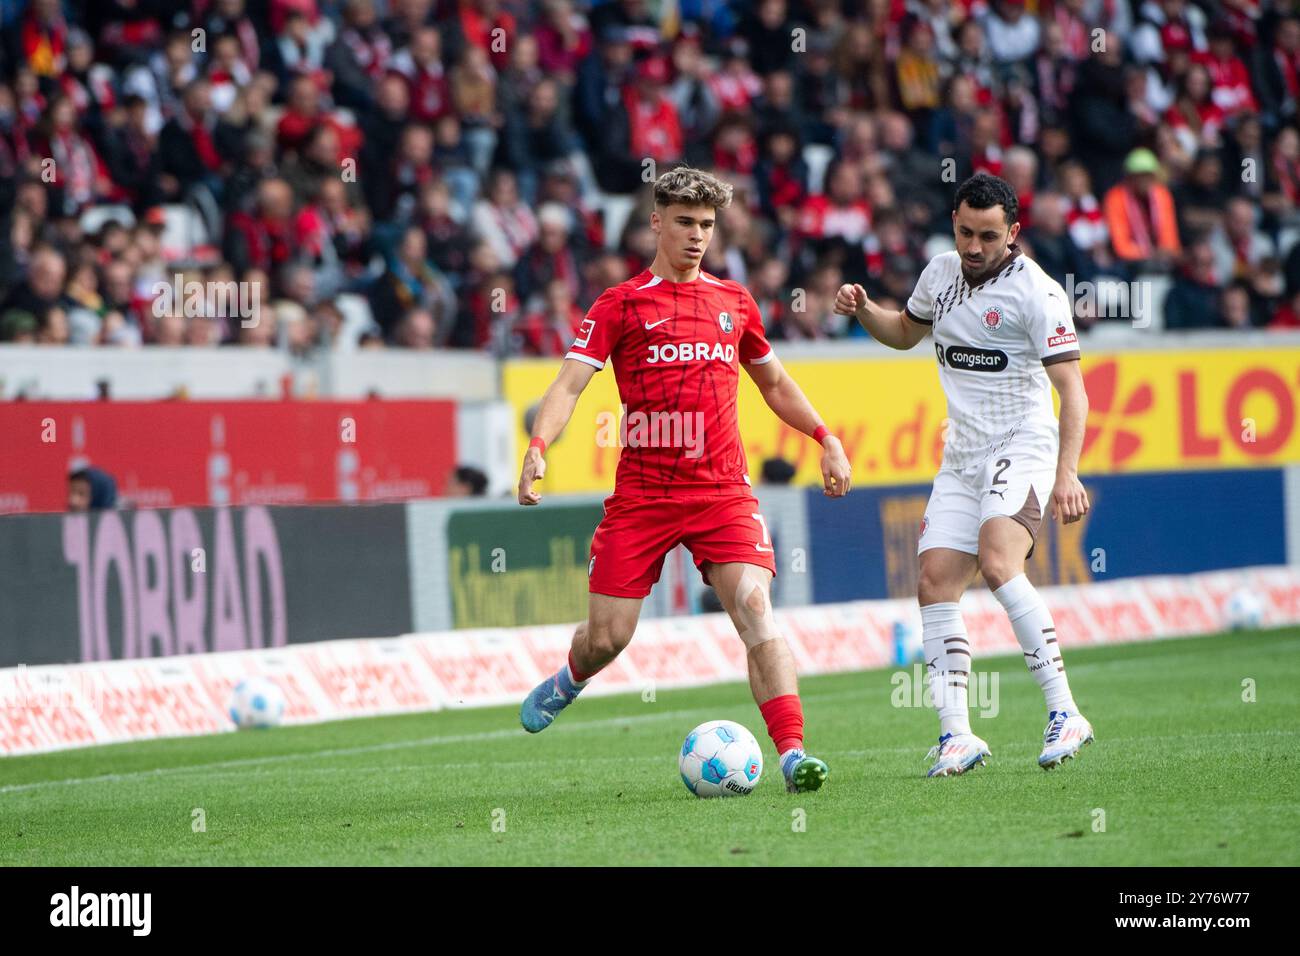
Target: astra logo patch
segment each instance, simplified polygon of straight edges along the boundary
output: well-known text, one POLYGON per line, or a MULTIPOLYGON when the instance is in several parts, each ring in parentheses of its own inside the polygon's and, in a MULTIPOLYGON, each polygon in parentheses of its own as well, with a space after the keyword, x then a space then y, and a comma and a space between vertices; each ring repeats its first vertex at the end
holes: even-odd
POLYGON ((1077 337, 1075 333, 1069 330, 1061 323, 1055 329, 1055 334, 1049 337, 1047 344, 1049 348, 1077 342, 1077 337))
POLYGON ((966 346, 949 346, 945 349, 942 345, 935 344, 940 364, 956 369, 985 372, 1000 372, 1007 369, 1009 362, 1007 354, 1000 350, 984 349, 966 346))

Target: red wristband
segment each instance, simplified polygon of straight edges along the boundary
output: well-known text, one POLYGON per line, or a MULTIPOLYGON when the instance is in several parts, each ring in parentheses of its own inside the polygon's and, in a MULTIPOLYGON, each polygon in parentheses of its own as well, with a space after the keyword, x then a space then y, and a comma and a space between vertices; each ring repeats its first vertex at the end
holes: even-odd
POLYGON ((812 437, 818 444, 822 443, 826 437, 830 434, 828 429, 823 425, 819 425, 815 430, 812 437))
POLYGON ((546 443, 541 437, 533 437, 530 442, 529 448, 538 448, 540 453, 544 456, 546 449, 546 443))

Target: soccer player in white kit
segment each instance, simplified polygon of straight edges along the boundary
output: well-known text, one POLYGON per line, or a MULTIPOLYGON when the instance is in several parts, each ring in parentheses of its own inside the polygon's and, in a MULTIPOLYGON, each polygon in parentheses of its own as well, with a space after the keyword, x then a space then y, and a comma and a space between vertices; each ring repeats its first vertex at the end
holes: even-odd
POLYGON ((1007 613, 1029 668, 1044 694, 1049 715, 1039 765, 1048 770, 1075 755, 1094 735, 1072 698, 1052 617, 1024 570, 1045 511, 1069 524, 1087 513, 1090 501, 1076 473, 1088 407, 1071 307, 1061 286, 1022 253, 1015 241, 1019 232, 1017 195, 1005 180, 981 172, 961 184, 954 198, 953 226, 957 250, 938 255, 926 266, 904 311, 885 311, 870 301, 861 285, 846 284, 838 290, 834 311, 853 317, 882 344, 908 350, 931 333, 950 418, 944 453, 919 532, 919 592, 927 673, 942 728, 929 776, 961 774, 989 756, 988 745, 971 731, 967 706, 970 648, 958 601, 978 569, 1007 613), (1059 427, 1052 400, 1053 386, 1061 399, 1059 427))

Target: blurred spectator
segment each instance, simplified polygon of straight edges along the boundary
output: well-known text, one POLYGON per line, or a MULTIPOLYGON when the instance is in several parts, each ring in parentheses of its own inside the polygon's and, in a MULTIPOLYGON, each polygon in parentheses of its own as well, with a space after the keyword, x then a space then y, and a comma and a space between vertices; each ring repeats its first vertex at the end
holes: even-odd
POLYGON ((51 246, 41 246, 34 251, 31 257, 26 280, 14 288, 0 303, 0 311, 17 310, 32 314, 38 323, 43 322, 47 312, 60 303, 66 275, 66 262, 64 256, 51 246))
POLYGON ((1164 116, 1164 122, 1173 130, 1185 152, 1193 154, 1200 148, 1218 148, 1221 144, 1220 134, 1225 124, 1227 115, 1214 99, 1210 74, 1202 63, 1191 67, 1184 75, 1178 87, 1174 101, 1164 116))
POLYGON ((49 158, 54 177, 50 182, 59 197, 55 207, 65 215, 75 215, 89 204, 114 198, 115 188, 109 176, 108 168, 91 142, 77 127, 76 106, 67 97, 58 97, 51 102, 43 120, 37 150, 43 156, 49 158))
POLYGON ((162 160, 162 171, 175 179, 179 190, 203 183, 218 192, 223 164, 223 156, 217 142, 218 116, 211 108, 211 96, 209 84, 205 80, 195 79, 186 87, 181 107, 177 113, 163 128, 159 136, 159 149, 162 160))
POLYGON ((1096 264, 1075 244, 1068 227, 1068 201, 1057 193, 1042 193, 1036 199, 1034 225, 1022 231, 1020 241, 1026 251, 1048 275, 1068 289, 1082 282, 1093 280, 1097 270, 1096 264))
POLYGON ((549 79, 542 79, 534 85, 521 109, 508 117, 499 150, 500 157, 519 177, 520 191, 526 201, 534 202, 543 169, 555 161, 568 157, 577 147, 576 140, 561 112, 560 90, 557 84, 549 79))
POLYGON ((99 468, 88 466, 72 472, 68 477, 68 512, 80 513, 96 510, 113 509, 117 504, 117 486, 112 476, 99 468))
POLYGON ((555 77, 566 86, 571 86, 575 80, 579 65, 589 56, 592 46, 592 34, 585 16, 575 10, 571 0, 543 0, 544 20, 537 29, 539 64, 547 74, 555 77))
POLYGON ((1225 191, 1222 160, 1218 151, 1202 150, 1196 157, 1187 176, 1174 194, 1176 212, 1180 235, 1190 235, 1208 232, 1217 227, 1221 218, 1225 191))
POLYGON ((488 487, 488 480, 486 474, 481 470, 472 466, 462 465, 456 468, 447 485, 447 489, 445 493, 446 497, 481 497, 485 495, 488 487))
POLYGON ((942 71, 941 66, 934 52, 934 33, 928 21, 919 18, 912 23, 908 33, 906 44, 895 65, 898 100, 902 108, 915 122, 925 123, 940 104, 942 71))
POLYGON ((1215 260, 1213 248, 1208 242, 1199 241, 1188 247, 1164 303, 1165 327, 1173 330, 1213 328, 1219 324, 1219 299, 1221 283, 1215 272, 1215 260))
POLYGON ((1247 199, 1238 197, 1228 201, 1225 207, 1222 223, 1209 238, 1216 258, 1215 272, 1221 281, 1228 282, 1239 279, 1251 282, 1264 260, 1276 259, 1276 251, 1272 240, 1257 228, 1257 207, 1247 199))
POLYGON ((1245 282, 1233 282, 1221 292, 1219 321, 1222 326, 1229 329, 1248 330, 1266 324, 1267 314, 1255 310, 1250 288, 1245 282))
POLYGON ((535 213, 520 197, 515 176, 510 170, 498 166, 489 177, 487 195, 475 204, 472 220, 472 231, 476 237, 488 243, 495 254, 498 267, 512 269, 522 253, 539 237, 539 229, 535 213))
POLYGON ((871 211, 863 192, 862 174, 857 167, 846 161, 837 162, 827 173, 827 190, 822 194, 809 197, 805 202, 796 226, 796 233, 818 257, 828 253, 837 256, 843 261, 860 254, 871 225, 871 211))
POLYGON ((341 31, 325 53, 324 66, 333 80, 333 97, 337 104, 360 111, 368 109, 372 101, 372 85, 384 72, 393 53, 391 41, 378 22, 373 0, 344 0, 341 31))
POLYGON ((497 129, 502 120, 496 109, 497 95, 497 74, 485 49, 475 44, 464 48, 460 61, 452 70, 450 80, 453 104, 461 122, 461 132, 469 149, 472 166, 480 175, 485 174, 497 145, 497 129))
POLYGON ((775 457, 764 460, 761 467, 761 483, 765 485, 787 486, 791 484, 796 473, 795 466, 783 458, 775 457))
MULTIPOLYGON (((687 146, 687 160, 696 165, 708 160, 699 145, 714 128, 723 107, 718 89, 718 83, 729 84, 734 81, 722 72, 711 71, 703 53, 697 31, 680 34, 672 48, 672 80, 668 94, 676 110, 687 146), (693 144, 696 148, 693 155, 690 148, 693 144)), ((746 64, 746 75, 740 80, 739 88, 744 94, 744 105, 747 109, 750 101, 761 89, 761 84, 746 64)))
POLYGON ((684 147, 683 133, 675 105, 666 90, 668 66, 662 57, 650 57, 640 63, 635 70, 635 81, 624 90, 621 111, 615 111, 612 119, 617 124, 622 123, 622 128, 612 132, 615 142, 622 141, 625 129, 627 153, 639 163, 648 158, 662 164, 668 165, 682 158, 684 147))
POLYGON ((294 216, 292 188, 283 178, 264 179, 258 186, 256 202, 252 210, 233 213, 230 219, 227 235, 226 257, 237 271, 253 268, 268 271, 288 262, 295 253, 302 235, 303 222, 294 216))
POLYGON ((580 328, 585 313, 576 304, 573 290, 565 279, 556 276, 545 284, 540 302, 515 325, 509 347, 510 354, 527 356, 556 357, 564 355, 580 328))
POLYGON ((533 296, 540 293, 554 278, 563 283, 569 292, 570 298, 576 300, 580 290, 579 262, 571 238, 573 227, 572 217, 568 209, 554 203, 549 203, 538 210, 539 238, 518 263, 516 269, 517 287, 520 295, 526 302, 533 296))
POLYGON ((1297 99, 1300 95, 1300 19, 1293 13, 1284 15, 1275 22, 1271 49, 1263 50, 1258 58, 1256 87, 1266 124, 1274 129, 1295 119, 1297 114, 1297 99))
POLYGON ((31 312, 15 308, 0 308, 0 342, 15 344, 35 344, 37 340, 38 322, 35 316, 31 312))
POLYGON ((436 323, 431 313, 427 309, 414 308, 404 314, 397 326, 394 336, 394 344, 407 349, 422 350, 432 349, 435 343, 436 323))
POLYGON ((1141 271, 1162 271, 1168 269, 1181 250, 1173 199, 1167 187, 1156 180, 1161 170, 1158 160, 1149 149, 1137 149, 1130 154, 1124 165, 1125 179, 1107 192, 1103 205, 1106 221, 1115 255, 1133 273, 1141 271))
POLYGON ((427 241, 423 230, 416 225, 405 230, 384 274, 376 281, 371 291, 370 304, 373 315, 386 337, 398 344, 405 344, 395 335, 398 325, 415 309, 429 313, 434 329, 441 329, 441 339, 448 337, 456 310, 456 297, 447 279, 428 259, 427 241))
POLYGON ((1266 173, 1268 186, 1264 202, 1280 223, 1294 225, 1300 218, 1300 132, 1290 126, 1280 131, 1275 139, 1266 173))
POLYGON ((740 26, 739 33, 746 40, 749 60, 761 74, 792 68, 796 56, 791 39, 795 21, 790 17, 787 0, 758 0, 753 9, 740 26))
POLYGON ((1250 79, 1245 65, 1237 54, 1231 22, 1221 17, 1211 24, 1209 32, 1209 50, 1192 54, 1193 63, 1205 67, 1211 86, 1211 95, 1215 105, 1221 110, 1224 116, 1230 118, 1243 111, 1256 112, 1259 107, 1251 88, 1250 79))
POLYGON ((1200 9, 1184 0, 1144 0, 1135 4, 1137 24, 1132 33, 1132 55, 1138 63, 1163 63, 1170 50, 1206 49, 1205 16, 1200 9))
POLYGON ((1080 156, 1092 179, 1101 188, 1114 183, 1123 175, 1123 164, 1135 145, 1136 120, 1129 108, 1122 59, 1122 39, 1106 32, 1090 57, 1080 68, 1078 84, 1070 101, 1071 133, 1073 142, 1088 145, 1080 156))
POLYGON ((1281 330, 1300 329, 1300 290, 1291 293, 1284 303, 1277 308, 1268 324, 1268 328, 1281 330))
POLYGON ((443 67, 441 36, 437 29, 430 25, 421 25, 411 35, 409 45, 398 51, 388 67, 406 81, 410 106, 409 119, 419 122, 433 122, 452 111, 452 107, 448 77, 443 67))
POLYGON ((1004 68, 1028 61, 1037 51, 1040 40, 1040 23, 1037 17, 1026 13, 1024 0, 992 0, 989 12, 983 21, 989 49, 996 64, 1004 68))

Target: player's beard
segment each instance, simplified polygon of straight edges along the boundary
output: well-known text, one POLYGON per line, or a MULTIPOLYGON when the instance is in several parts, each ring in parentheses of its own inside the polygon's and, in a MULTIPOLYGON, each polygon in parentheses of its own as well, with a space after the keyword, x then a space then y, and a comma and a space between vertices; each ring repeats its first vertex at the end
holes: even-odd
POLYGON ((996 260, 990 263, 986 260, 986 265, 977 273, 971 271, 969 265, 963 255, 961 264, 963 274, 969 286, 976 286, 987 280, 1002 266, 1010 252, 1009 247, 1004 247, 1001 251, 996 260))

